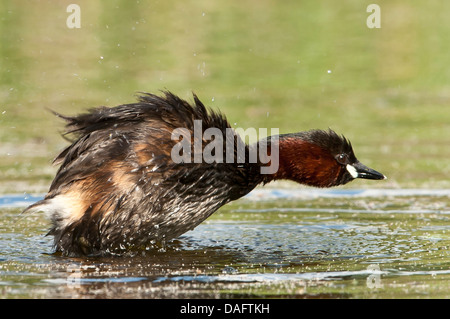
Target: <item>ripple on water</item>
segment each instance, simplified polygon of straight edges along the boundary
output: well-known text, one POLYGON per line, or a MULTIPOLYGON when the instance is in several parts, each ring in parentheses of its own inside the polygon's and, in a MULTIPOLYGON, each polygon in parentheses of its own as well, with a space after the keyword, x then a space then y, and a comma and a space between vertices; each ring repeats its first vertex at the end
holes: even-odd
POLYGON ((50 223, 40 214, 19 216, 22 208, 42 198, 38 195, 13 195, 0 198, 0 290, 5 298, 24 297, 153 297, 198 297, 278 296, 397 297, 426 296, 449 297, 450 261, 449 190, 284 190, 260 189, 241 200, 226 206, 197 228, 171 243, 163 250, 138 252, 132 256, 95 258, 63 258, 51 254, 52 237, 45 235, 50 223))

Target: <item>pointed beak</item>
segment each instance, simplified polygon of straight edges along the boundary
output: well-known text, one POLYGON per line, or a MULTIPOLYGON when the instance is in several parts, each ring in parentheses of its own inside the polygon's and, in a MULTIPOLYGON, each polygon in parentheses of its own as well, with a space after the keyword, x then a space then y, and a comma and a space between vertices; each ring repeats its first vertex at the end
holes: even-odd
POLYGON ((348 164, 346 168, 352 176, 354 178, 359 178, 377 180, 381 180, 386 179, 388 178, 384 175, 364 165, 358 161, 357 162, 352 164, 348 164))

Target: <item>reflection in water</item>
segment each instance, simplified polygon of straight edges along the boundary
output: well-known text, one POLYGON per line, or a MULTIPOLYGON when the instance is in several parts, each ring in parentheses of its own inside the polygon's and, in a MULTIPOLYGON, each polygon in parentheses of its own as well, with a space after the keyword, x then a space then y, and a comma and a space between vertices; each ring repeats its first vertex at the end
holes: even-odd
MULTIPOLYGON (((363 192, 356 191, 349 195, 335 192, 332 201, 328 190, 321 197, 319 192, 312 198, 278 201, 247 198, 226 206, 199 227, 162 247, 151 248, 120 257, 82 258, 64 258, 51 253, 51 238, 44 236, 49 222, 41 215, 19 216, 20 208, 4 208, 25 206, 27 200, 33 201, 37 198, 1 198, 0 241, 2 249, 0 253, 0 290, 5 297, 68 297, 135 298, 276 297, 407 297, 419 295, 447 297, 450 278, 448 196, 392 196, 387 190, 385 196, 362 196, 363 192)), ((284 192, 275 189, 272 194, 284 192)))

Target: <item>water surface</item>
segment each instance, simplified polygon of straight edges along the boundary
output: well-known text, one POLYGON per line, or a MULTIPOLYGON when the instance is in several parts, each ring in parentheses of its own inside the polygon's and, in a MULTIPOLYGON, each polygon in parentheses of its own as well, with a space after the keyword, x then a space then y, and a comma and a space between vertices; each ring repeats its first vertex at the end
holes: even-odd
POLYGON ((450 1, 380 1, 382 28, 367 28, 367 4, 357 0, 341 1, 301 1, 247 0, 214 2, 206 0, 164 1, 77 1, 81 9, 81 29, 69 29, 67 23, 69 1, 0 1, 0 293, 3 298, 181 298, 225 297, 348 298, 449 297, 449 199, 450 74, 449 69, 450 1), (194 91, 207 106, 225 113, 233 128, 279 128, 280 133, 298 132, 314 128, 331 128, 350 139, 360 161, 387 175, 389 180, 378 183, 355 181, 351 187, 383 187, 391 190, 331 190, 263 189, 225 207, 200 226, 162 249, 145 251, 141 255, 118 258, 62 258, 52 254, 51 238, 44 236, 50 226, 43 215, 19 216, 22 208, 42 197, 16 194, 46 192, 56 171, 50 161, 69 144, 60 135, 64 125, 47 108, 70 116, 101 105, 112 106, 135 101, 134 94, 141 91, 157 93, 165 88, 191 101, 194 91))
POLYGON ((137 253, 132 256, 93 258, 64 258, 52 254, 51 237, 44 236, 49 225, 45 217, 39 214, 28 216, 19 215, 22 206, 39 198, 30 196, 3 196, 0 201, 0 289, 2 298, 239 298, 243 297, 288 298, 450 298, 450 229, 449 190, 307 190, 259 189, 242 199, 224 207, 196 229, 158 249, 151 249, 137 253))

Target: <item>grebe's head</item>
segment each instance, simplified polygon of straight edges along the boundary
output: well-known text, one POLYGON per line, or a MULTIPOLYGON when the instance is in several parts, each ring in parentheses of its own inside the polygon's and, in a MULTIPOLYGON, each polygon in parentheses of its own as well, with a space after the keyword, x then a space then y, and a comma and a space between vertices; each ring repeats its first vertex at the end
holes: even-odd
POLYGON ((341 185, 345 184, 357 178, 370 179, 376 180, 387 179, 384 175, 364 165, 358 161, 353 151, 350 141, 331 130, 326 131, 320 130, 312 130, 310 131, 284 135, 280 136, 280 174, 279 178, 287 178, 307 185, 319 187, 327 187, 341 185))

